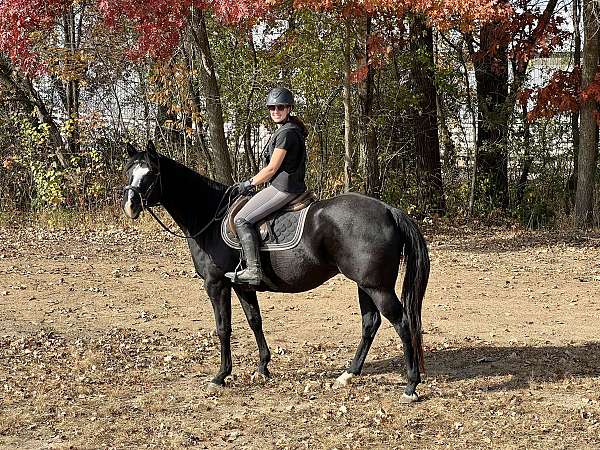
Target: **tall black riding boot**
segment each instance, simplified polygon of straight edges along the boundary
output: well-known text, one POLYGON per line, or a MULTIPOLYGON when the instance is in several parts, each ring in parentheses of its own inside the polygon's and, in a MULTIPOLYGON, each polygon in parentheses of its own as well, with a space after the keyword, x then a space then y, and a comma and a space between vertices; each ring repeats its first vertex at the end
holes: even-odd
POLYGON ((225 274, 228 278, 237 283, 245 283, 253 285, 259 285, 262 280, 262 273, 259 249, 260 241, 255 227, 250 223, 243 219, 237 219, 235 222, 236 229, 246 262, 246 268, 240 272, 229 272, 225 274))

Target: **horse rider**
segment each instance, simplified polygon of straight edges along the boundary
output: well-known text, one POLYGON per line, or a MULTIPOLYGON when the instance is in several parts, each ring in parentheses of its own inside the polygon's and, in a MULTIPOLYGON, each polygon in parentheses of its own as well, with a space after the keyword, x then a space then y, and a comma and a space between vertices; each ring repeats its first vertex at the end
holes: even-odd
POLYGON ((258 221, 278 210, 306 191, 305 174, 307 155, 305 143, 308 131, 301 119, 291 114, 294 104, 293 92, 283 87, 275 87, 268 93, 266 102, 271 118, 277 126, 277 130, 272 134, 262 153, 263 167, 258 173, 248 180, 236 184, 238 194, 247 195, 253 192, 256 186, 266 183, 269 185, 253 196, 240 210, 233 220, 246 262, 246 268, 239 272, 229 272, 225 275, 237 283, 245 283, 258 286, 263 278, 259 252, 260 240, 255 225, 258 221))

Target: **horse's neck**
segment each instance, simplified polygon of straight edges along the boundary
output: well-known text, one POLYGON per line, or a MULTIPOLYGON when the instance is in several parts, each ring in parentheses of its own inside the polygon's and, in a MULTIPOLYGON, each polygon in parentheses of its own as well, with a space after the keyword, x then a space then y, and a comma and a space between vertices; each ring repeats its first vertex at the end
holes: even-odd
POLYGON ((167 158, 161 158, 161 168, 162 194, 161 203, 182 230, 190 234, 198 231, 212 220, 221 199, 224 194, 226 187, 210 180, 200 175, 188 168, 167 158))

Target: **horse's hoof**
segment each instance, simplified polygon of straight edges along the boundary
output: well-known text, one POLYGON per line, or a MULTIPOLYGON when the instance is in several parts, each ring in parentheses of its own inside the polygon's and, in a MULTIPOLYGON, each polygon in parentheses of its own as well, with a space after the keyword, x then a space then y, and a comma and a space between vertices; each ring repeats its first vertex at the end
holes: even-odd
POLYGON ((221 392, 224 390, 224 386, 213 382, 210 382, 207 386, 207 391, 212 394, 216 394, 221 392))
POLYGON ((404 393, 403 394, 400 400, 401 403, 413 403, 419 401, 419 397, 417 393, 416 392, 411 395, 404 393))
POLYGON ((337 378, 332 387, 332 389, 339 389, 347 386, 352 378, 354 377, 354 374, 345 371, 337 378))
POLYGON ((254 372, 251 377, 251 382, 253 383, 260 384, 264 384, 268 382, 270 378, 270 377, 262 373, 256 372, 254 372))

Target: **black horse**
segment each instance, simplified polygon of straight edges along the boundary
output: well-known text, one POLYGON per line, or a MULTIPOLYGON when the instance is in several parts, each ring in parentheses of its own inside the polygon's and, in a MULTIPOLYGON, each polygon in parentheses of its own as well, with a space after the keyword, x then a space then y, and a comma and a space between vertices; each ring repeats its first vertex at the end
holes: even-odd
POLYGON ((125 170, 129 185, 124 188, 123 210, 133 220, 146 208, 160 204, 165 208, 186 235, 196 272, 203 278, 206 291, 212 302, 221 349, 221 368, 211 382, 212 387, 223 385, 232 368, 230 341, 231 331, 231 288, 235 290, 257 342, 260 358, 258 373, 269 378, 270 352, 263 333, 261 316, 256 291, 301 292, 317 287, 339 272, 357 283, 359 304, 362 316, 362 338, 350 367, 336 380, 335 387, 346 385, 351 376, 360 374, 368 352, 383 316, 392 324, 402 340, 408 379, 403 401, 417 401, 416 387, 420 381, 420 372, 423 368, 423 353, 421 331, 421 307, 428 280, 430 264, 426 243, 420 231, 410 218, 401 211, 375 199, 357 194, 345 194, 315 203, 309 211, 300 243, 294 249, 261 254, 263 269, 274 286, 261 285, 255 290, 232 284, 223 274, 235 269, 239 261, 239 252, 228 247, 220 237, 220 224, 213 219, 231 189, 204 177, 177 162, 158 154, 150 141, 145 151, 138 152, 133 146, 128 145, 129 160, 125 170), (400 302, 394 290, 402 258, 407 263, 400 302))

